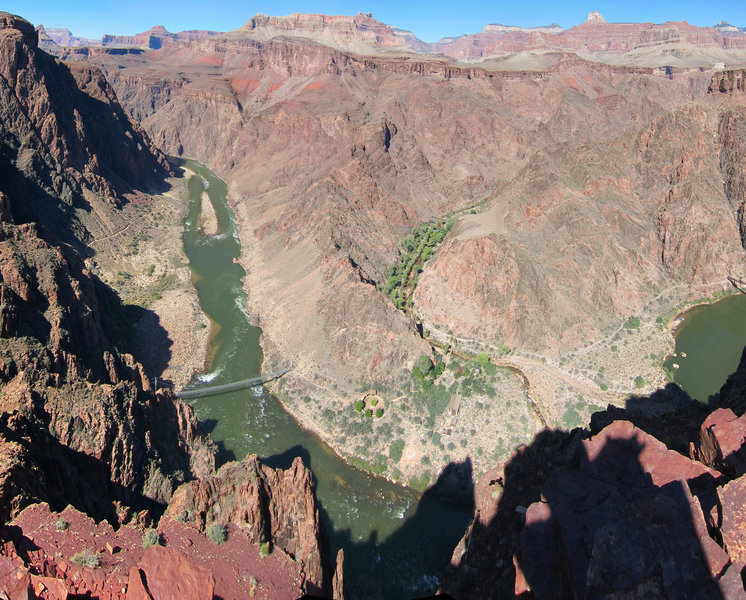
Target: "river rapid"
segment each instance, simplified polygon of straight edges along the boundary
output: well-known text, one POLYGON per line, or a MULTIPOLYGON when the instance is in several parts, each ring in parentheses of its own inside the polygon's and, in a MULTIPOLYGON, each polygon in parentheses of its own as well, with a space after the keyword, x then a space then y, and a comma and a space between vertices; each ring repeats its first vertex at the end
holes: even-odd
MULTIPOLYGON (((351 467, 315 436, 301 428, 284 410, 281 404, 262 385, 251 388, 198 398, 193 403, 196 414, 220 446, 225 459, 241 459, 248 453, 258 454, 269 466, 287 468, 298 455, 314 473, 323 520, 329 534, 333 554, 341 547, 345 553, 344 572, 346 593, 352 598, 412 598, 432 593, 474 511, 469 504, 454 503, 433 489, 422 495, 351 467)), ((235 217, 226 199, 227 185, 202 164, 187 159, 181 166, 197 174, 188 176, 189 210, 184 229, 183 241, 202 308, 211 321, 211 335, 205 371, 191 382, 187 389, 195 390, 247 379, 260 374, 262 363, 261 330, 253 326, 245 310, 246 296, 243 287, 244 269, 235 261, 242 254, 235 217), (218 232, 208 237, 198 226, 203 201, 211 201, 218 220, 218 232)))

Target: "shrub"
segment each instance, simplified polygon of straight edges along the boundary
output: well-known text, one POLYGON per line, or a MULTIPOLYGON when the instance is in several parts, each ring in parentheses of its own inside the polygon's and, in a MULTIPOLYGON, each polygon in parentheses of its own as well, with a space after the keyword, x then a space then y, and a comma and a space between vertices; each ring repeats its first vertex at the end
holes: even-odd
POLYGON ((67 530, 69 525, 67 521, 66 521, 64 517, 60 516, 56 522, 56 530, 59 531, 65 531, 67 530))
POLYGON ((362 412, 364 407, 364 402, 361 400, 359 400, 354 403, 354 409, 358 412, 362 412))
POLYGON ((637 376, 634 381, 635 386, 638 390, 639 389, 643 388, 645 384, 645 379, 641 376, 637 376))
POLYGON ((261 543, 260 548, 260 557, 264 558, 268 556, 271 552, 270 544, 269 540, 261 543))
POLYGON ((373 414, 373 413, 372 409, 366 409, 365 412, 365 416, 371 418, 373 414))
POLYGON ((405 448, 405 443, 402 439, 397 439, 392 441, 389 447, 389 458, 392 462, 396 463, 400 461, 402 457, 404 446, 405 448))
POLYGON ((72 561, 79 565, 93 569, 100 567, 101 563, 100 558, 97 554, 87 549, 85 549, 72 556, 72 561))
POLYGON ((146 272, 147 277, 152 276, 152 275, 155 269, 155 265, 151 264, 147 269, 146 272))
POLYGON ((147 548, 154 545, 160 545, 160 536, 155 529, 150 528, 145 530, 142 539, 142 547, 147 548))
POLYGON ((378 408, 375 413, 376 418, 380 418, 383 416, 383 412, 384 412, 382 408, 378 408))
POLYGON ((371 406, 375 407, 378 403, 378 399, 374 397, 375 398, 372 398, 370 402, 371 406))
POLYGON ((641 319, 636 316, 630 316, 624 324, 625 329, 636 329, 640 327, 641 323, 641 319))
POLYGON ((489 363, 489 357, 486 353, 482 352, 476 356, 476 361, 482 369, 485 369, 486 367, 489 363))
POLYGON ((225 526, 219 523, 214 523, 209 526, 207 532, 207 536, 213 543, 218 544, 222 544, 226 541, 227 537, 225 526))

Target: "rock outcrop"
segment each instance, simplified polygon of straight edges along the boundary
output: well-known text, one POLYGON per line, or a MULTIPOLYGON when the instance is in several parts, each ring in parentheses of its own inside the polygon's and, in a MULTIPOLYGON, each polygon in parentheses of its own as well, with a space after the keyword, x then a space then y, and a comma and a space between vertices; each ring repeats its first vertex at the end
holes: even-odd
POLYGON ((552 473, 542 488, 542 500, 528 507, 521 543, 520 566, 534 598, 554 598, 558 589, 570 597, 606 596, 623 593, 633 597, 690 598, 718 596, 719 589, 716 582, 730 566, 729 556, 710 535, 708 528, 711 510, 717 508, 712 496, 720 474, 671 450, 625 421, 616 421, 596 436, 579 444, 576 468, 552 473))
POLYGON ((328 560, 328 542, 320 519, 311 472, 304 467, 300 458, 296 458, 289 470, 273 469, 261 464, 256 456, 249 455, 244 461, 228 463, 222 466, 216 475, 187 483, 176 491, 163 518, 164 521, 192 520, 204 531, 214 524, 234 527, 245 533, 252 542, 266 544, 268 549, 277 548, 299 562, 306 579, 308 589, 331 592, 332 572, 328 560))
POLYGON ((664 114, 635 134, 608 143, 552 146, 535 155, 521 173, 489 202, 487 212, 461 219, 421 278, 413 298, 423 321, 461 336, 502 341, 512 346, 535 348, 543 352, 587 345, 628 315, 641 309, 658 293, 677 284, 698 285, 721 284, 727 274, 744 270, 743 242, 744 114, 744 105, 710 97, 664 114))
MULTIPOLYGON (((460 598, 499 598, 513 593, 517 597, 534 599, 568 597, 743 598, 746 594, 741 574, 745 561, 743 533, 746 483, 738 458, 746 448, 743 423, 730 408, 721 407, 705 417, 701 405, 671 404, 673 398, 660 395, 631 404, 629 411, 612 407, 594 416, 593 431, 543 432, 530 446, 520 449, 508 463, 486 474, 476 486, 476 509, 474 521, 456 550, 451 565, 442 582, 442 589, 460 598), (682 429, 696 435, 696 424, 701 423, 698 439, 691 440, 691 457, 672 449, 625 418, 645 424, 646 403, 676 405, 676 416, 692 421, 682 429)), ((668 426, 648 422, 662 437, 681 448, 680 430, 674 418, 668 426)), ((721 404, 738 406, 732 393, 743 381, 742 366, 721 392, 721 404)))
MULTIPOLYGON (((11 164, 5 170, 3 192, 28 192, 29 182, 41 182, 42 189, 72 204, 73 192, 80 192, 80 186, 113 198, 130 186, 141 186, 147 181, 170 171, 165 158, 153 149, 144 133, 127 118, 117 100, 114 92, 99 69, 83 62, 65 65, 38 48, 38 35, 33 26, 19 17, 3 13, 0 17, 0 104, 2 108, 3 158, 11 164), (50 171, 46 179, 40 171, 50 171)), ((43 214, 20 212, 31 207, 16 206, 22 220, 40 220, 43 214)))
POLYGON ((711 92, 729 93, 746 91, 746 70, 742 69, 729 69, 716 72, 713 76, 708 91, 711 92))

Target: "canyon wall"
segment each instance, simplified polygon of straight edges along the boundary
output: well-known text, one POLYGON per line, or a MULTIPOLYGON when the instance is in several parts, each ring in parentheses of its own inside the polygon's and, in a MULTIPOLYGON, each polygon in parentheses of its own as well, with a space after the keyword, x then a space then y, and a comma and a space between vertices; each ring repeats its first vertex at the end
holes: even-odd
POLYGON ((525 165, 535 151, 561 141, 596 139, 610 138, 649 121, 666 109, 704 93, 711 75, 698 71, 674 71, 670 78, 653 70, 612 67, 564 55, 539 72, 501 72, 453 66, 435 59, 360 57, 296 38, 261 42, 234 34, 224 38, 202 39, 140 55, 107 53, 94 50, 68 55, 69 61, 82 57, 102 65, 129 114, 140 120, 152 139, 168 152, 196 157, 212 166, 229 182, 232 201, 240 222, 251 308, 263 327, 268 348, 291 349, 300 367, 292 375, 298 388, 329 390, 332 381, 349 389, 361 381, 391 381, 391 373, 424 350, 410 322, 372 286, 386 278, 388 266, 396 260, 399 241, 414 224, 487 197, 525 165))
MULTIPOLYGON (((143 529, 160 517, 180 484, 216 475, 218 448, 199 425, 191 407, 167 389, 154 390, 145 369, 123 350, 128 335, 126 310, 116 292, 93 274, 82 256, 97 255, 87 244, 89 212, 104 217, 133 199, 148 202, 148 186, 161 186, 172 168, 126 115, 98 67, 77 62, 69 67, 39 50, 35 29, 17 16, 0 15, 0 111, 4 115, 0 157, 0 319, 0 516, 9 526, 2 529, 0 592, 8 597, 28 597, 157 598, 176 589, 188 596, 243 598, 248 585, 271 590, 271 577, 291 597, 331 584, 321 576, 329 563, 310 473, 299 464, 286 473, 263 468, 253 458, 249 464, 264 473, 263 495, 272 495, 274 520, 262 541, 221 520, 229 542, 216 561, 204 528, 176 521, 157 532, 174 547, 143 550, 143 529), (247 557, 262 581, 236 586, 236 575, 249 576, 229 563, 237 556, 247 557), (265 562, 259 542, 267 541, 277 550, 265 562), (309 513, 296 519, 300 505, 309 513), (87 553, 87 562, 75 557, 87 553), (289 557, 297 555, 299 567, 289 557)), ((233 507, 244 514, 264 514, 268 507, 255 497, 239 497, 233 507)))

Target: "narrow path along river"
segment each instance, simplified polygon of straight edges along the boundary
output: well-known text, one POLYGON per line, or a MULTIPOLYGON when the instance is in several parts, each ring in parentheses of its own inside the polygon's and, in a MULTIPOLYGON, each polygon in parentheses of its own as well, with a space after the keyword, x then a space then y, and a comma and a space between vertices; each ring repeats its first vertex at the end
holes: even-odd
MULTIPOLYGON (((345 587, 351 598, 413 598, 431 593, 448 562, 473 513, 471 507, 452 503, 433 493, 427 493, 421 498, 416 493, 353 468, 336 456, 325 444, 301 428, 283 409, 279 402, 261 386, 200 398, 193 401, 196 413, 229 458, 241 459, 248 453, 256 453, 272 467, 288 467, 295 456, 301 456, 316 478, 318 496, 334 554, 340 546, 345 552, 345 587)), ((226 184, 204 166, 193 161, 186 161, 183 166, 198 174, 188 179, 190 206, 184 232, 184 248, 190 262, 201 305, 211 322, 211 337, 207 360, 208 369, 187 387, 191 390, 243 380, 260 374, 262 359, 259 328, 252 326, 244 308, 246 300, 242 282, 244 271, 234 260, 241 252, 235 218, 226 201, 226 184), (218 218, 218 234, 208 237, 198 226, 202 197, 209 197, 218 218)))

